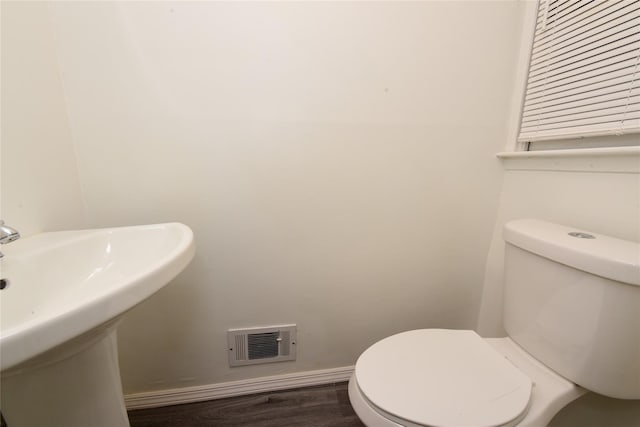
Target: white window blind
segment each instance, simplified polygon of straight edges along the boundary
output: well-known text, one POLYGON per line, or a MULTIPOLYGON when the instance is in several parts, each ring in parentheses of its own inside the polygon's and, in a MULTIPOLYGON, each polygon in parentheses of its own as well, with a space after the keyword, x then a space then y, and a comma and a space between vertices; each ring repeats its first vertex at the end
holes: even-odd
POLYGON ((572 139, 589 136, 618 135, 640 132, 640 0, 540 0, 518 142, 572 139))

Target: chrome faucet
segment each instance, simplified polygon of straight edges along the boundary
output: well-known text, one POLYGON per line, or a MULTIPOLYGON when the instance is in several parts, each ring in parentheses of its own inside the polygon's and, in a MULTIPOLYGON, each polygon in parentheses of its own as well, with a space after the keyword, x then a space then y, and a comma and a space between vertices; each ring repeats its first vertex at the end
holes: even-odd
MULTIPOLYGON (((0 244, 6 244, 14 241, 20 238, 19 232, 13 228, 9 226, 5 225, 3 220, 0 220, 0 244)), ((4 256, 1 252, 0 254, 0 259, 4 256)))

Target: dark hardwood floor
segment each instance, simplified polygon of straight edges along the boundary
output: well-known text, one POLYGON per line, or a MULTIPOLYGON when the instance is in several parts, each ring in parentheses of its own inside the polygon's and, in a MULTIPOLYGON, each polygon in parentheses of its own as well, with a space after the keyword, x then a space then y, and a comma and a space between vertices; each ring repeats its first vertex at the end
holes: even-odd
POLYGON ((274 392, 158 408, 134 410, 129 411, 130 427, 158 427, 181 426, 187 427, 212 426, 282 427, 289 426, 318 427, 364 427, 350 405, 346 382, 341 383, 274 392))

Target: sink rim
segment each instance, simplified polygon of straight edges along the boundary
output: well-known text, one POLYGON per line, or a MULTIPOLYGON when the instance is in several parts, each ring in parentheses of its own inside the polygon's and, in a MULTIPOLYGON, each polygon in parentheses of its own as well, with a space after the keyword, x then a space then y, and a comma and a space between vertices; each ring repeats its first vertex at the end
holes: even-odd
MULTIPOLYGON (((103 326, 110 324, 129 310, 149 297, 167 284, 187 266, 195 254, 195 247, 193 233, 189 227, 181 223, 169 223, 50 232, 42 233, 25 238, 20 244, 5 250, 5 259, 10 260, 14 257, 32 255, 99 235, 125 231, 156 230, 179 233, 175 247, 141 268, 134 274, 120 280, 116 286, 94 298, 79 301, 67 309, 46 310, 43 314, 5 329, 0 328, 0 370, 5 374, 7 370, 18 367, 34 358, 103 326), (26 242, 38 244, 38 240, 49 241, 48 245, 43 249, 26 242)), ((4 299, 0 291, 0 300, 4 299)))

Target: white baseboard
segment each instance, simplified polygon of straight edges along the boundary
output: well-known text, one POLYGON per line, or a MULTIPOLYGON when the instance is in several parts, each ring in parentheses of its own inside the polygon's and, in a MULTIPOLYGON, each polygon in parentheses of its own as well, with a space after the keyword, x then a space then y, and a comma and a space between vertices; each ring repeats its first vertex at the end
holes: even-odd
POLYGON ((128 409, 138 409, 164 406, 210 400, 250 394, 318 385, 346 381, 350 378, 354 370, 354 366, 342 367, 322 370, 318 370, 287 374, 244 380, 175 389, 171 389, 125 395, 125 404, 128 409))

